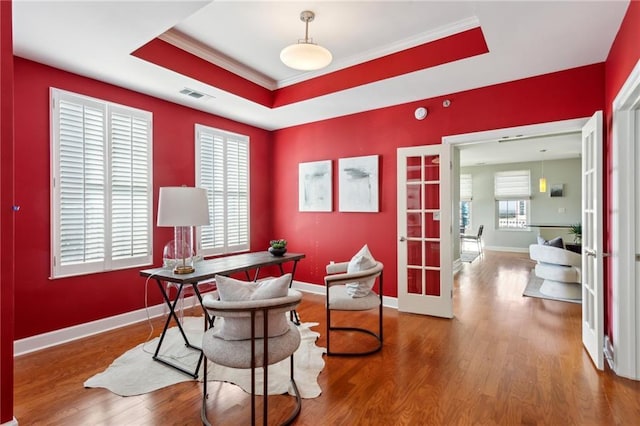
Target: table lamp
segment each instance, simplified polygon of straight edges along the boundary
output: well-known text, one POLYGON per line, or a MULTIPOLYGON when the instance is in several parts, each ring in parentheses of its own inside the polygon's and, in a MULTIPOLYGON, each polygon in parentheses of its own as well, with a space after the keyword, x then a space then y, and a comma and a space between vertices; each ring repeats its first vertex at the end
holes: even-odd
POLYGON ((173 272, 177 274, 189 274, 195 271, 193 264, 193 226, 209 225, 209 213, 206 189, 183 186, 179 187, 161 187, 159 193, 157 226, 161 227, 174 226, 174 257, 179 260, 174 268, 173 272))

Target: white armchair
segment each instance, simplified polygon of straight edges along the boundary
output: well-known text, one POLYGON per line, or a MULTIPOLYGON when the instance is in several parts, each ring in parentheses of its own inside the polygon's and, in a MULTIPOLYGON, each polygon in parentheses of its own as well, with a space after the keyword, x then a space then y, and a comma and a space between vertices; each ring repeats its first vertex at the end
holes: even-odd
POLYGON ((540 292, 547 295, 559 298, 572 299, 579 299, 582 297, 581 280, 581 271, 582 259, 581 255, 574 252, 553 246, 537 244, 533 244, 529 246, 530 258, 536 261, 535 272, 536 276, 544 280, 540 288, 540 292))

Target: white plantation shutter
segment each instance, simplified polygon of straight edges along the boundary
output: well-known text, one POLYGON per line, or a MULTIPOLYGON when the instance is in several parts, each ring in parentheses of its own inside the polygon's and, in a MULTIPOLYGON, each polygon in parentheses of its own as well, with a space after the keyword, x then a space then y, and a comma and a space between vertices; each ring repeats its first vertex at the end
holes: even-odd
POLYGON ((247 136, 239 135, 196 124, 196 186, 207 189, 211 225, 198 227, 197 239, 199 253, 206 256, 210 255, 248 250, 249 246, 249 140, 247 136))
POLYGON ((105 107, 97 103, 87 102, 83 104, 61 99, 59 103, 59 148, 53 152, 58 154, 59 164, 57 191, 59 203, 59 215, 56 228, 59 242, 57 261, 59 265, 77 265, 104 261, 105 251, 104 241, 106 200, 105 195, 105 107))
POLYGON ((473 196, 472 185, 472 174, 460 174, 460 201, 472 201, 473 196))
POLYGON ((52 127, 52 273, 52 278, 104 271, 147 264, 151 262, 152 237, 151 232, 151 114, 58 90, 51 89, 52 105, 51 119, 52 127))
POLYGON ((531 195, 530 174, 530 170, 521 170, 519 171, 514 171, 496 172, 494 176, 494 192, 496 200, 518 200, 529 199, 531 195))
POLYGON ((150 253, 151 229, 151 184, 150 179, 151 173, 151 158, 149 146, 150 138, 150 119, 142 114, 137 115, 121 108, 111 107, 111 201, 111 241, 112 257, 113 261, 145 256, 150 253))

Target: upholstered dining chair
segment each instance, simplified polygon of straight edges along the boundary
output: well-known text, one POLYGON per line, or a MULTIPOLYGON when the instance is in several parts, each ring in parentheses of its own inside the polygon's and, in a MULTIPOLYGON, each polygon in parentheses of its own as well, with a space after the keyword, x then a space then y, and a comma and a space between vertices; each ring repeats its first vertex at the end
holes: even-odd
POLYGON ((326 266, 327 275, 324 279, 326 287, 327 348, 327 354, 347 356, 366 355, 378 352, 383 346, 383 266, 381 262, 375 261, 375 265, 368 269, 357 272, 347 273, 349 262, 332 263, 326 266), (378 332, 358 326, 336 326, 332 324, 331 315, 332 311, 362 311, 378 309, 378 332), (337 351, 331 350, 331 332, 350 332, 363 333, 374 337, 377 342, 373 348, 368 350, 337 351), (355 297, 351 295, 348 286, 357 285, 364 282, 369 282, 368 287, 372 288, 375 284, 370 282, 377 280, 378 284, 377 294, 373 289, 363 296, 355 297))
MULTIPOLYGON (((215 316, 219 320, 225 321, 224 326, 217 322, 204 333, 202 348, 205 357, 216 364, 239 369, 250 369, 251 379, 251 424, 255 425, 256 415, 256 389, 255 376, 257 368, 263 367, 263 424, 267 426, 268 408, 268 366, 290 357, 290 380, 296 399, 296 403, 289 416, 283 424, 289 424, 299 415, 301 408, 301 397, 294 378, 294 370, 293 355, 299 346, 301 339, 298 329, 288 318, 286 313, 295 309, 300 303, 302 296, 300 292, 286 288, 286 296, 254 300, 227 301, 219 300, 212 293, 203 297, 203 304, 211 317, 215 316)), ((207 361, 204 366, 203 395, 201 417, 204 425, 210 425, 207 414, 207 361)), ((221 278, 217 277, 219 291, 221 278)))

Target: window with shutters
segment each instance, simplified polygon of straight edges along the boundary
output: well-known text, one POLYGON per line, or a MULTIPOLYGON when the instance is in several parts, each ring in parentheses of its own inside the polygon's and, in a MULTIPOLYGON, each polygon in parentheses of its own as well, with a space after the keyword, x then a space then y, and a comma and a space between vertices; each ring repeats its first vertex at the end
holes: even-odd
POLYGON ((152 264, 152 113, 52 88, 51 93, 51 207, 52 261, 51 274, 53 278, 114 270, 152 264))
POLYGON ((250 250, 249 196, 249 137, 197 124, 195 128, 196 140, 196 186, 207 189, 209 207, 210 225, 198 227, 197 238, 198 254, 206 256, 250 250))
POLYGON ((468 233, 472 228, 471 213, 472 215, 472 200, 473 196, 472 189, 472 174, 460 174, 460 233, 468 233))
POLYGON ((528 170, 514 171, 497 172, 494 177, 494 190, 496 202, 497 220, 498 229, 507 230, 511 229, 516 230, 525 230, 528 226, 528 219, 529 201, 531 196, 530 173, 529 169, 528 170))

